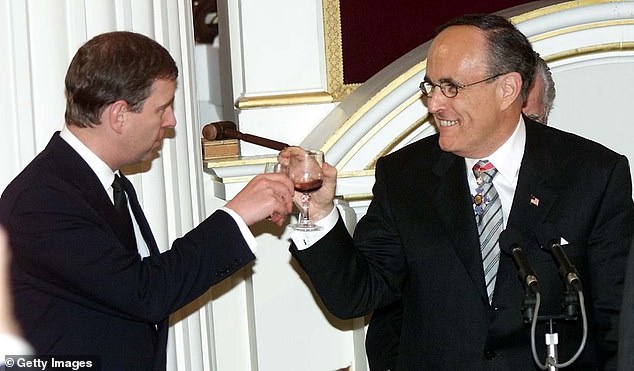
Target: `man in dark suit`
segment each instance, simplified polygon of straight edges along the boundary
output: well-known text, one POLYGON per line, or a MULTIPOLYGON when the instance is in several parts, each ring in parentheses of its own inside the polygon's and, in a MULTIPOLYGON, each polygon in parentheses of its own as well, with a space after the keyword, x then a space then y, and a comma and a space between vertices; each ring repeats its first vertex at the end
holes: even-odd
MULTIPOLYGON (((394 370, 398 353, 399 342, 402 317, 402 304, 398 301, 373 311, 367 331, 365 343, 369 366, 373 370, 394 370)), ((536 64, 534 78, 523 106, 522 113, 532 120, 546 124, 556 96, 555 84, 550 70, 545 60, 535 52, 536 64)))
POLYGON ((16 315, 27 339, 41 355, 63 355, 96 356, 103 370, 164 370, 169 315, 254 259, 252 241, 248 226, 271 215, 279 225, 284 215, 292 210, 293 185, 283 174, 265 174, 257 176, 234 198, 191 231, 174 241, 171 250, 160 253, 131 183, 119 170, 124 166, 152 160, 157 154, 166 130, 176 125, 173 107, 178 70, 167 50, 146 36, 130 32, 111 32, 94 37, 80 48, 71 62, 66 77, 66 124, 61 132, 56 132, 46 147, 5 190, 0 201, 0 222, 8 229, 13 258, 11 273, 16 315))
MULTIPOLYGON (((560 363, 570 360, 582 343, 582 320, 559 320, 566 287, 547 248, 549 240, 560 241, 584 281, 583 291, 588 318, 588 338, 582 353, 568 369, 581 370, 614 369, 616 358, 618 322, 625 261, 632 240, 634 217, 630 172, 627 159, 596 143, 538 123, 520 115, 534 74, 535 56, 529 41, 508 20, 491 14, 459 17, 445 25, 429 47, 427 73, 421 88, 425 101, 440 131, 377 161, 372 203, 350 237, 333 205, 336 169, 324 164, 325 183, 311 198, 311 217, 325 228, 319 232, 293 232, 291 251, 307 274, 329 311, 341 318, 358 317, 401 300, 403 308, 396 370, 534 370, 547 361, 544 339, 549 324, 541 322, 536 326, 536 363, 532 355, 530 327, 525 324, 521 309, 526 293, 510 254, 500 252, 498 236, 502 228, 514 230, 516 244, 520 245, 539 278, 541 301, 539 316, 555 319, 560 363)), ((279 160, 285 163, 295 147, 280 153, 279 160)))

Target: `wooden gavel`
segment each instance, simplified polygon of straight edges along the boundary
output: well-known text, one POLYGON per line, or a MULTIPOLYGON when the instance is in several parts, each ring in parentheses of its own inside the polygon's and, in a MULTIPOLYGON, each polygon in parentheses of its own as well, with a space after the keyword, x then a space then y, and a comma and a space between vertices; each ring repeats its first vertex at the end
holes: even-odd
POLYGON ((289 144, 249 134, 239 132, 235 123, 231 121, 216 121, 218 122, 209 123, 204 126, 202 130, 202 136, 206 139, 210 141, 229 139, 238 139, 261 146, 276 150, 282 150, 290 146, 289 144))

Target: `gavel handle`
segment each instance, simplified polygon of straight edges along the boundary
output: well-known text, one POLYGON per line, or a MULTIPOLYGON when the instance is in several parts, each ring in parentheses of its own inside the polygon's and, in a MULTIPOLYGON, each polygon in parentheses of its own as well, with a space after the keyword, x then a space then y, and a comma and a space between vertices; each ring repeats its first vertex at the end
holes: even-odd
POLYGON ((285 143, 249 134, 242 133, 235 129, 235 124, 229 121, 221 121, 219 122, 211 123, 204 126, 202 132, 204 138, 211 141, 227 139, 237 139, 275 150, 282 150, 291 146, 285 143))
POLYGON ((290 146, 285 143, 261 137, 240 132, 236 130, 228 129, 224 132, 228 138, 233 138, 241 140, 261 146, 280 151, 290 146))

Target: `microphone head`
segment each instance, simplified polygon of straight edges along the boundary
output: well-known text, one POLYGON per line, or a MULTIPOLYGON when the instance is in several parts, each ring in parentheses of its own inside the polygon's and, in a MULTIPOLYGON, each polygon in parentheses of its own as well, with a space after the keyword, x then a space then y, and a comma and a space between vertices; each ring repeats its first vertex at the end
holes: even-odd
POLYGON ((499 241, 500 249, 507 254, 512 255, 512 250, 517 247, 521 247, 525 245, 525 239, 523 235, 517 230, 512 228, 507 228, 500 233, 499 241))
POLYGON ((546 251, 550 251, 553 244, 558 244, 561 239, 561 234, 557 232, 555 226, 551 224, 544 224, 539 228, 537 230, 536 236, 538 244, 541 248, 546 251))

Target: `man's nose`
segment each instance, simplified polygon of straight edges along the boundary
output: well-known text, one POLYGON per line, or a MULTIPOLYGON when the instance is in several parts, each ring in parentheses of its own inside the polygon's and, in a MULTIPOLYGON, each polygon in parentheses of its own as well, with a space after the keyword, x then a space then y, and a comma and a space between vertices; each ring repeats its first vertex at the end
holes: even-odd
POLYGON ((433 114, 439 110, 442 106, 447 98, 443 95, 439 87, 434 87, 428 96, 424 98, 424 103, 427 107, 428 111, 433 114))

